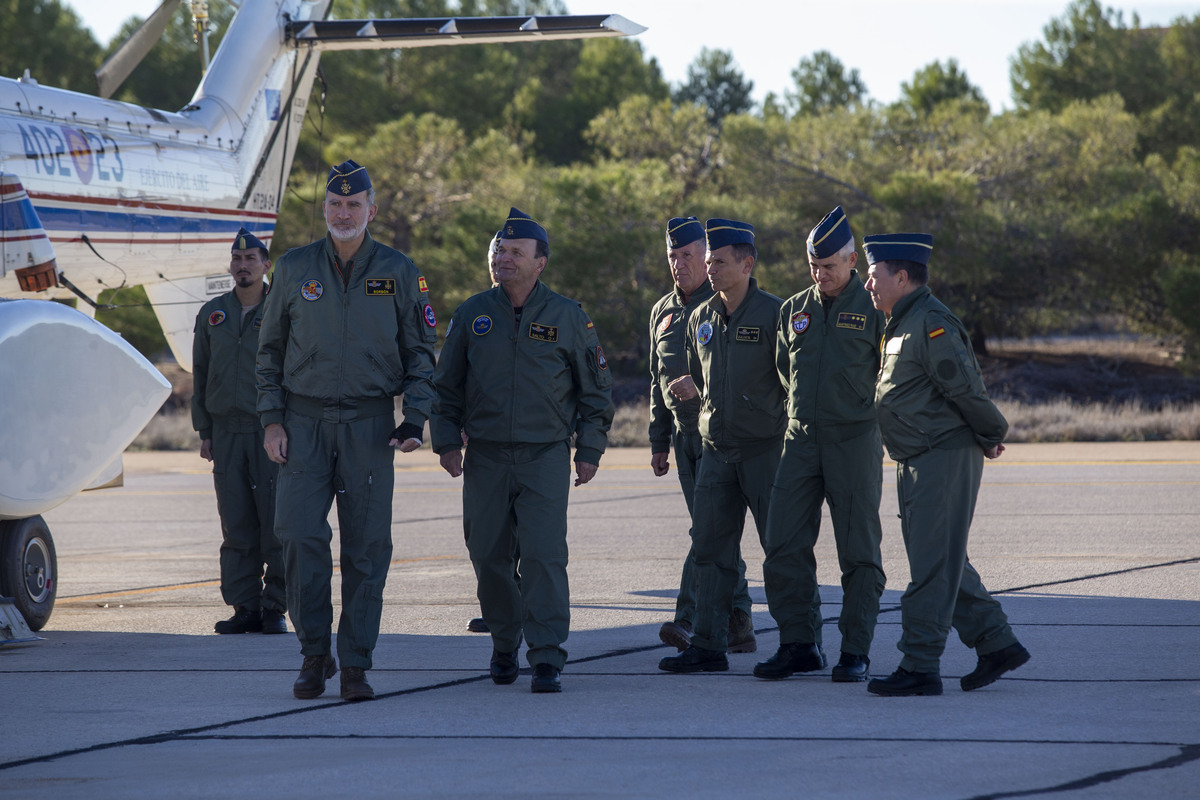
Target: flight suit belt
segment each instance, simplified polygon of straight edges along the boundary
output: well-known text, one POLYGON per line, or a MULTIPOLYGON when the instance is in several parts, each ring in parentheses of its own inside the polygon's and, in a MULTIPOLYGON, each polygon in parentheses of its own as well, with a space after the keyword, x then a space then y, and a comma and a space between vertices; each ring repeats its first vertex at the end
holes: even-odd
POLYGON ((287 410, 305 416, 329 422, 348 422, 394 413, 395 405, 393 398, 349 398, 333 403, 292 394, 288 396, 286 403, 287 410))
POLYGON ((832 423, 818 424, 806 423, 794 418, 789 419, 789 436, 796 438, 797 434, 814 439, 819 443, 836 443, 859 437, 871 431, 878 423, 873 415, 870 419, 853 422, 830 424, 832 423))
POLYGON ((261 430, 262 426, 257 415, 253 414, 225 414, 213 416, 213 427, 232 433, 253 433, 261 430))

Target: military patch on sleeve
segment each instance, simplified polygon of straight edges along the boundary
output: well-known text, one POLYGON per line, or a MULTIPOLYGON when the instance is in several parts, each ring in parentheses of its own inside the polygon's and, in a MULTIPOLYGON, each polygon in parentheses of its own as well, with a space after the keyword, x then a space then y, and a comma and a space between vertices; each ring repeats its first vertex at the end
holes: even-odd
POLYGON ((845 328, 860 331, 865 330, 867 320, 866 315, 862 314, 847 312, 841 312, 838 316, 835 326, 839 328, 845 328))
POLYGON ((540 341, 549 342, 558 342, 558 326, 549 326, 534 322, 530 324, 529 334, 529 338, 540 341))
POLYGON ((594 327, 594 323, 589 319, 586 324, 586 328, 590 330, 595 328, 594 327))
POLYGON ((226 313, 221 310, 215 310, 210 316, 208 320, 208 324, 214 327, 220 325, 226 318, 226 313))
POLYGON ((448 338, 453 327, 454 321, 453 316, 448 323, 446 331, 446 335, 448 338))
POLYGON ((933 339, 938 338, 946 333, 945 327, 940 326, 933 330, 928 333, 928 338, 933 339))
POLYGON ((426 293, 429 291, 427 282, 424 276, 419 276, 418 283, 418 287, 420 292, 426 293))
POLYGON ((668 313, 664 318, 662 322, 659 327, 660 333, 664 333, 669 329, 673 315, 672 313, 668 313))
POLYGON ((437 321, 435 312, 431 305, 427 303, 423 308, 423 315, 426 325, 432 328, 436 327, 437 321))
POLYGON ((745 342, 756 343, 760 341, 761 328, 756 327, 740 326, 736 329, 735 340, 739 342, 745 342))
POLYGON ((598 367, 602 370, 607 370, 608 366, 605 356, 601 347, 598 344, 595 349, 597 362, 598 367))
POLYGON ((394 296, 396 293, 395 279, 370 279, 365 282, 365 291, 368 296, 394 296))

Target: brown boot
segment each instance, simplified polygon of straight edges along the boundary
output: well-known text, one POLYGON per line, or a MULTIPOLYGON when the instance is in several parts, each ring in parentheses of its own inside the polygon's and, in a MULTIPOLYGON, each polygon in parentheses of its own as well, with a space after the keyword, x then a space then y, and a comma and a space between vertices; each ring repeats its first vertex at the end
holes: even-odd
POLYGON ((329 654, 306 656, 299 675, 294 683, 293 690, 294 696, 298 699, 313 699, 320 696, 325 690, 325 681, 338 672, 336 660, 329 654))
POLYGON ((674 647, 681 652, 690 647, 693 630, 691 622, 687 620, 677 620, 663 623, 659 632, 660 641, 674 647))
POLYGON ((726 653, 751 653, 756 651, 757 645, 752 620, 746 612, 740 609, 735 609, 729 618, 726 653))

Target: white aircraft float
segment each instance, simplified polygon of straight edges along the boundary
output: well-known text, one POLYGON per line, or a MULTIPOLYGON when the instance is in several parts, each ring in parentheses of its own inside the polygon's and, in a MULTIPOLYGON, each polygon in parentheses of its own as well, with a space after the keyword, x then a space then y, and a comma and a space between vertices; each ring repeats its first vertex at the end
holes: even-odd
MULTIPOLYGON (((242 225, 270 244, 321 52, 636 35, 645 29, 618 15, 330 20, 331 0, 230 0, 237 11, 191 102, 175 113, 107 100, 161 36, 181 0, 167 0, 98 72, 99 97, 39 85, 34 76, 0 79, 0 299, 0 309, 0 595, 11 596, 30 628, 38 631, 49 618, 55 598, 57 566, 53 541, 41 514, 84 490, 119 481, 121 454, 170 393, 170 386, 156 369, 115 333, 95 322, 92 295, 105 288, 143 285, 177 361, 190 371, 193 320, 202 302, 231 288, 230 276, 218 268, 227 261, 229 242, 242 225), (81 297, 80 310, 36 300, 81 297)), ((199 32, 206 29, 207 3, 189 3, 199 32)))

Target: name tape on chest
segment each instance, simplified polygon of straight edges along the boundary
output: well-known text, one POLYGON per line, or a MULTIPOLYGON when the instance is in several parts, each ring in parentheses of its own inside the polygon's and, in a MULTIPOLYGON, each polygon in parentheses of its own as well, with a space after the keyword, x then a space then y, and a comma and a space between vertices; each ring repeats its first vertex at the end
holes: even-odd
POLYGON ((558 342, 559 327, 555 326, 550 326, 534 322, 530 324, 529 333, 529 338, 539 341, 548 342, 558 342))
POLYGON ((394 296, 396 293, 396 280, 390 279, 368 279, 365 283, 365 293, 369 296, 394 296))
POLYGON ((735 340, 739 342, 758 343, 761 337, 761 329, 758 327, 740 326, 736 329, 735 336, 735 340))
POLYGON ((835 325, 838 328, 844 328, 859 331, 864 331, 866 326, 867 320, 867 315, 849 312, 840 312, 835 325))

